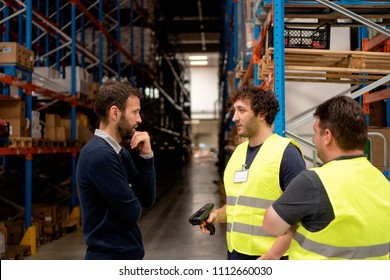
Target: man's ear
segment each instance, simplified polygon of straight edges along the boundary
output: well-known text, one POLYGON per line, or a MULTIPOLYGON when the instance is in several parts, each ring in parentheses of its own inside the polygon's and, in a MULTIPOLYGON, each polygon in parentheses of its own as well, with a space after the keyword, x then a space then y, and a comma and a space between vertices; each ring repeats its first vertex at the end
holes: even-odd
POLYGON ((331 131, 327 128, 324 130, 325 138, 324 136, 324 141, 326 145, 329 145, 333 139, 333 136, 331 131))
POLYGON ((110 118, 114 120, 114 121, 118 120, 121 116, 121 112, 117 106, 114 105, 110 107, 109 114, 110 118))
POLYGON ((258 117, 260 121, 265 121, 266 115, 262 114, 258 114, 258 116, 256 117, 258 117))

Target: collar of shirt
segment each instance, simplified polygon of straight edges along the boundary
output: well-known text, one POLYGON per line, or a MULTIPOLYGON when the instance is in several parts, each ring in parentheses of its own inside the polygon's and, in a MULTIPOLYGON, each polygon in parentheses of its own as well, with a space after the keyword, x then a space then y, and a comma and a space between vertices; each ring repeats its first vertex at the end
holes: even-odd
POLYGON ((122 148, 123 147, 110 136, 110 135, 103 131, 99 129, 95 129, 95 131, 94 135, 95 135, 102 138, 107 141, 110 146, 114 149, 117 154, 118 154, 121 152, 122 148))
POLYGON ((367 155, 363 154, 359 154, 357 155, 346 155, 340 156, 334 159, 334 160, 338 160, 351 159, 361 157, 367 157, 367 155))

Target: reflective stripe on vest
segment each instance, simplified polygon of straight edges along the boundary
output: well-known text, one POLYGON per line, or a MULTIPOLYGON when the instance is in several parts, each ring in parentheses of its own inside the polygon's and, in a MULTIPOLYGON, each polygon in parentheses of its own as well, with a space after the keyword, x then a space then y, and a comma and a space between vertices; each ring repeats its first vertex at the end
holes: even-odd
MULTIPOLYGON (((267 209, 275 201, 264 199, 245 196, 240 196, 237 201, 237 197, 229 196, 227 198, 227 205, 239 205, 251 207, 261 209, 267 209)), ((256 236, 275 237, 263 231, 262 226, 256 226, 242 223, 234 222, 234 231, 237 232, 256 236)), ((228 223, 227 228, 227 232, 231 232, 232 227, 232 223, 228 223)))
POLYGON ((381 257, 389 254, 390 250, 390 243, 381 244, 361 247, 354 247, 334 246, 323 244, 310 240, 303 235, 299 233, 294 233, 294 240, 298 242, 301 247, 308 251, 314 252, 327 258, 355 259, 365 259, 375 257, 381 257))
POLYGON ((247 206, 262 209, 266 209, 270 206, 271 206, 274 201, 275 200, 271 200, 265 199, 252 197, 246 196, 240 196, 237 201, 237 197, 231 196, 227 196, 227 205, 232 205, 230 206, 238 205, 247 206))

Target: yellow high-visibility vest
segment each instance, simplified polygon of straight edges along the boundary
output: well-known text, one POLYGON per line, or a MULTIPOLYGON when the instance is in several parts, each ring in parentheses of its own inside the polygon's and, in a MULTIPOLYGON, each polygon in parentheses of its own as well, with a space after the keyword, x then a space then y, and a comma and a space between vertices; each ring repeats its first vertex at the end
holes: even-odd
POLYGON ((320 178, 328 195, 333 208, 335 219, 325 228, 317 232, 309 232, 300 223, 292 243, 289 259, 389 259, 390 237, 390 184, 383 174, 364 157, 350 159, 335 160, 328 163, 319 168, 313 168, 320 178))
POLYGON ((248 145, 248 141, 241 144, 236 148, 227 165, 224 174, 224 181, 227 198, 226 208, 227 222, 227 233, 226 233, 228 249, 231 253, 234 250, 240 253, 248 255, 263 255, 268 251, 275 241, 275 237, 265 233, 262 228, 262 224, 265 211, 282 193, 280 186, 279 177, 280 166, 285 149, 291 142, 299 148, 297 144, 292 140, 274 134, 267 139, 260 148, 248 171, 248 177, 246 182, 234 183, 235 172, 240 171, 245 163, 248 145))

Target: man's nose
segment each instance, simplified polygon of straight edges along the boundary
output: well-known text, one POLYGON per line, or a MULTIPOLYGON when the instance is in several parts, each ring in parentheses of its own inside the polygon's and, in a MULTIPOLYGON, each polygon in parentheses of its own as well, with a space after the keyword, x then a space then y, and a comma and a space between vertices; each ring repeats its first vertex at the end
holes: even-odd
POLYGON ((232 121, 235 122, 239 121, 238 120, 238 116, 237 118, 236 114, 235 112, 232 118, 232 121))

